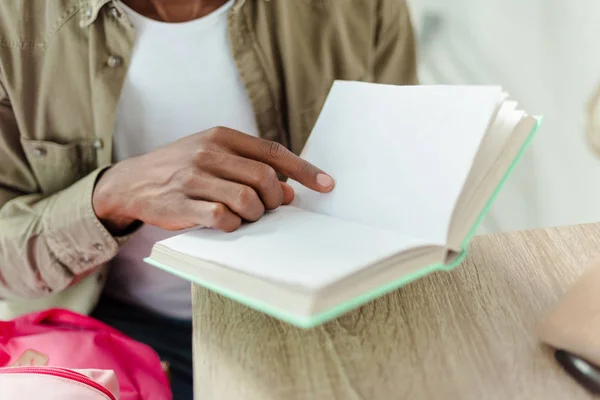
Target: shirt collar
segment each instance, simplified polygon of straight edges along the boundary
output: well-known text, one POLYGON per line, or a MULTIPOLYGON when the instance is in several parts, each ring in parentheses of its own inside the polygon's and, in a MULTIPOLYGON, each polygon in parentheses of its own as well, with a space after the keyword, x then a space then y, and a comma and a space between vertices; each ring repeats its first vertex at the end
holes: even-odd
MULTIPOLYGON (((111 3, 113 7, 117 7, 118 0, 84 0, 81 2, 80 15, 80 26, 83 28, 90 26, 96 20, 101 9, 109 3, 111 3)), ((236 0, 232 9, 236 12, 246 3, 246 0, 236 0)), ((269 1, 271 0, 264 0, 269 1)))
POLYGON ((93 23, 97 18, 100 11, 103 7, 109 3, 116 3, 116 0, 85 0, 81 2, 80 15, 80 27, 87 27, 93 23))

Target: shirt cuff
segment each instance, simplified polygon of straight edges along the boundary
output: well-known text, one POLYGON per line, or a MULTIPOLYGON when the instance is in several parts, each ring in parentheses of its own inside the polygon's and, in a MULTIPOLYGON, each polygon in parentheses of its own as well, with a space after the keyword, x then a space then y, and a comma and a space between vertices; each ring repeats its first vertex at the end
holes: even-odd
POLYGON ((93 191, 98 178, 108 167, 104 167, 96 170, 71 186, 55 194, 52 201, 44 212, 42 218, 43 228, 49 248, 62 264, 67 266, 76 276, 98 266, 106 263, 116 256, 120 247, 137 231, 137 227, 129 231, 127 235, 117 237, 112 235, 103 225, 94 213, 92 202, 93 191))

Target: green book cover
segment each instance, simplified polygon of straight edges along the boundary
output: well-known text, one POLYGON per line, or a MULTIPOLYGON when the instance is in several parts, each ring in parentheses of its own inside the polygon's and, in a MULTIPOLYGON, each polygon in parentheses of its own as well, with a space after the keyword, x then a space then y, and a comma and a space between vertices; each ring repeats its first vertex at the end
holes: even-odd
POLYGON ((490 198, 462 244, 462 254, 450 265, 435 264, 424 267, 418 271, 386 284, 351 300, 336 306, 319 314, 308 317, 302 317, 288 313, 275 305, 262 302, 255 299, 246 297, 236 292, 215 285, 210 282, 204 281, 199 276, 191 276, 169 266, 157 262, 147 257, 146 262, 156 267, 199 285, 268 315, 301 328, 310 328, 322 324, 405 285, 426 275, 439 270, 450 270, 461 264, 467 255, 467 249, 470 242, 504 184, 515 168, 533 139, 543 119, 538 118, 535 125, 510 166, 505 173, 500 183, 490 198))

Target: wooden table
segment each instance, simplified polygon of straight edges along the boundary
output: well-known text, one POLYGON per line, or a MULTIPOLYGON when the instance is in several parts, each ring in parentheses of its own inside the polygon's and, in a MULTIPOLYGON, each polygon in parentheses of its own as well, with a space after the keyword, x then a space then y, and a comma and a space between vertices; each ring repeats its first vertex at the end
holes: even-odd
POLYGON ((194 324, 195 398, 199 400, 219 399, 248 400, 340 399, 344 400, 373 399, 528 399, 587 399, 591 397, 556 364, 549 349, 541 345, 533 334, 533 326, 600 251, 600 224, 592 224, 476 237, 473 241, 466 261, 454 271, 437 273, 415 282, 334 321, 312 330, 301 330, 275 320, 199 287, 193 289, 195 316, 194 324))

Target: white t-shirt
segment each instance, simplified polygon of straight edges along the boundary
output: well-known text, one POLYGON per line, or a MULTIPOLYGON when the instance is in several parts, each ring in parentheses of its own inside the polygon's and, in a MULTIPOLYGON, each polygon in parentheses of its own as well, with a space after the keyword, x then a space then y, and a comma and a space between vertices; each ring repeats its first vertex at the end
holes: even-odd
MULTIPOLYGON (((205 17, 185 23, 163 23, 146 18, 123 6, 137 31, 131 62, 121 95, 114 137, 114 159, 118 161, 149 152, 160 146, 168 144, 185 136, 217 126, 227 126, 255 136, 258 132, 253 111, 230 50, 227 27, 227 14, 233 3, 231 0, 223 6, 205 17)), ((146 264, 142 259, 148 256, 154 243, 175 234, 146 224, 123 248, 113 262, 107 290, 111 295, 172 317, 188 318, 192 316, 190 283, 146 264)))
POLYGON ((594 107, 594 100, 599 96, 600 72, 600 2, 596 0, 565 1, 561 0, 412 0, 408 2, 413 9, 413 18, 420 44, 420 77, 422 83, 479 84, 501 84, 528 112, 545 115, 542 125, 536 138, 493 205, 482 227, 482 232, 507 231, 600 221, 600 154, 595 153, 586 137, 588 130, 600 139, 600 102, 594 107))

